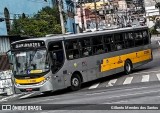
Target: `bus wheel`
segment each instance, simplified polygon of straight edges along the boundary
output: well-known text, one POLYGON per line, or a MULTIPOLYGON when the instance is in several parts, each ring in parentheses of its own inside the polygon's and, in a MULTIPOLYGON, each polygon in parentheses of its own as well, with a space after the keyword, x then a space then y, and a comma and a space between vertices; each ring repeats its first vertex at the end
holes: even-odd
POLYGON ((130 74, 132 71, 132 65, 131 61, 127 60, 126 59, 124 66, 124 70, 126 74, 130 74))
POLYGON ((71 88, 70 86, 71 90, 75 91, 80 89, 82 82, 80 77, 79 74, 73 74, 72 78, 71 79, 71 88))

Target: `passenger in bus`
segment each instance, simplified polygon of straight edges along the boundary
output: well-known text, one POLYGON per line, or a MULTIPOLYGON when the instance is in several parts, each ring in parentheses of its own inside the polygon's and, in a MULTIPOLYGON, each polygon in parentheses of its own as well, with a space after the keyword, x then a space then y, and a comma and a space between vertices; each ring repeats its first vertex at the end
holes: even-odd
POLYGON ((122 49, 122 45, 118 44, 116 46, 117 50, 121 50, 122 49))

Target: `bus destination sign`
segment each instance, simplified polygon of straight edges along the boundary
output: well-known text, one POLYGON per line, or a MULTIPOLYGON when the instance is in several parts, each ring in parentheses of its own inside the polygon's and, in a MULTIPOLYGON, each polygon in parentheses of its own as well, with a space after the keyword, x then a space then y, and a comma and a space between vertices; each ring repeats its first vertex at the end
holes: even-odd
POLYGON ((43 47, 45 46, 45 43, 42 41, 37 41, 39 42, 35 41, 37 42, 33 41, 35 42, 22 42, 14 44, 12 44, 12 48, 14 49, 25 48, 30 48, 43 47))

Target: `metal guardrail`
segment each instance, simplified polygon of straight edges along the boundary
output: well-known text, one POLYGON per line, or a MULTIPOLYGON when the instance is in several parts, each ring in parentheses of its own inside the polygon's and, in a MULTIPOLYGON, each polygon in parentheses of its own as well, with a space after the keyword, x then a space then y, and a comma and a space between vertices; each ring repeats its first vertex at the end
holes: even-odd
POLYGON ((0 72, 0 95, 12 95, 14 92, 13 87, 13 83, 11 78, 12 74, 12 71, 10 70, 6 71, 4 71, 0 72))

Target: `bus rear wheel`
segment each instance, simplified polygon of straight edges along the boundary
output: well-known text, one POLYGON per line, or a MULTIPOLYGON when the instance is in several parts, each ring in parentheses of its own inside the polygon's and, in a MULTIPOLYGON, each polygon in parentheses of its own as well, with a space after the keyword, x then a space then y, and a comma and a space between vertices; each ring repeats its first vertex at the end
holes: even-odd
POLYGON ((132 65, 131 61, 127 60, 126 61, 124 65, 124 71, 127 75, 131 73, 132 71, 132 65))
POLYGON ((71 79, 71 87, 70 87, 72 91, 75 91, 80 89, 81 87, 82 82, 80 77, 79 74, 73 74, 72 78, 71 79))

